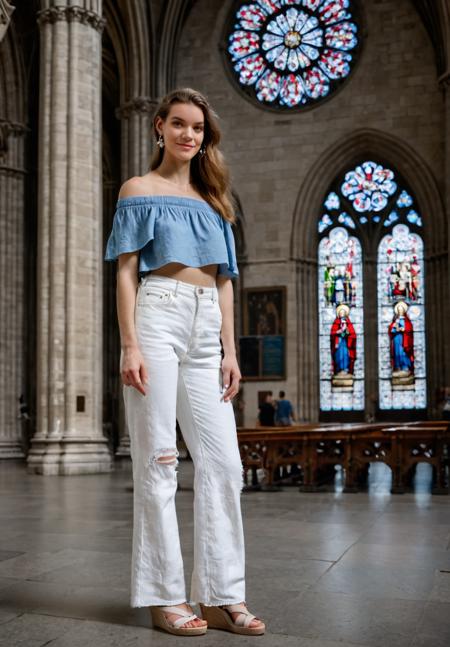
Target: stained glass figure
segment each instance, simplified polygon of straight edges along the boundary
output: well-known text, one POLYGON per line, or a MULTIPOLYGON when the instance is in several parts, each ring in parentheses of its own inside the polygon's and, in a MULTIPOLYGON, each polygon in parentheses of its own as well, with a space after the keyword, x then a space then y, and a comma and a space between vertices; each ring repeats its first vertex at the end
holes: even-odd
POLYGON ((332 386, 339 388, 347 388, 353 386, 353 375, 356 352, 357 339, 355 330, 349 317, 350 309, 348 305, 343 303, 336 308, 336 317, 332 325, 330 336, 333 371, 332 382, 332 386))
POLYGON ((394 316, 389 328, 391 361, 392 371, 392 387, 414 384, 414 339, 413 326, 407 314, 408 308, 408 304, 404 301, 398 301, 394 307, 394 316))
POLYGON ((348 231, 342 227, 335 227, 319 242, 319 302, 320 398, 321 410, 364 410, 364 345, 363 332, 362 261, 361 246, 358 239, 349 235, 348 231))
POLYGON ((254 96, 259 102, 288 108, 299 107, 326 97, 350 72, 354 62, 354 53, 359 42, 358 27, 353 15, 354 9, 350 0, 257 0, 248 4, 241 3, 235 14, 235 22, 228 38, 228 53, 230 61, 240 84, 252 90, 254 96))
POLYGON ((410 409, 426 407, 425 323, 423 242, 419 234, 411 232, 407 224, 399 224, 394 226, 391 233, 383 237, 378 248, 378 355, 379 377, 379 405, 381 409, 410 409))
POLYGON ((320 399, 322 411, 364 409, 364 341, 362 287, 362 255, 360 239, 366 241, 379 240, 376 278, 371 272, 366 273, 370 284, 366 288, 373 291, 377 282, 378 306, 378 346, 379 408, 384 409, 420 409, 426 406, 424 267, 423 241, 419 233, 422 226, 422 218, 412 193, 394 171, 378 162, 367 160, 357 165, 335 181, 327 193, 323 205, 324 211, 318 222, 319 241, 319 319, 320 351, 320 399), (339 340, 333 327, 339 325, 337 308, 344 304, 350 309, 346 318, 353 325, 358 349, 354 364, 352 388, 350 378, 345 386, 350 391, 339 390, 336 369, 350 362, 350 351, 344 345, 335 346, 339 340), (330 339, 332 349, 330 362, 330 339))

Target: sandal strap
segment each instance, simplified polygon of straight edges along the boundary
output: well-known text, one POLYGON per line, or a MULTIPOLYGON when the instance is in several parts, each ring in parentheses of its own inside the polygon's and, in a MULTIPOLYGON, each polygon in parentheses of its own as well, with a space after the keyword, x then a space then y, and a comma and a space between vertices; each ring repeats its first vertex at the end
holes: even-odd
POLYGON ((197 619, 197 615, 193 614, 185 618, 181 617, 174 621, 172 625, 176 628, 182 627, 181 626, 190 621, 197 619))
POLYGON ((168 613, 172 613, 181 616, 181 617, 170 623, 173 627, 178 628, 190 621, 194 620, 198 618, 198 616, 186 610, 176 606, 164 606, 160 607, 163 612, 168 613))
POLYGON ((240 626, 249 627, 253 619, 257 619, 255 615, 251 614, 245 606, 241 604, 232 604, 230 605, 225 605, 224 607, 227 611, 232 612, 236 612, 240 614, 234 621, 235 626, 240 626))

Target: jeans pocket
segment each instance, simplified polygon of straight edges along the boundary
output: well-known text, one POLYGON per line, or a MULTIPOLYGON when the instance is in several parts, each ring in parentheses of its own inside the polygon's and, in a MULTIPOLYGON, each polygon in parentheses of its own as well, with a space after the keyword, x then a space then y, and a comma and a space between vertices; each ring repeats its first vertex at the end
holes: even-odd
POLYGON ((137 306, 142 307, 148 307, 153 306, 160 307, 169 304, 173 298, 173 292, 165 288, 151 286, 143 286, 139 288, 136 301, 137 306))

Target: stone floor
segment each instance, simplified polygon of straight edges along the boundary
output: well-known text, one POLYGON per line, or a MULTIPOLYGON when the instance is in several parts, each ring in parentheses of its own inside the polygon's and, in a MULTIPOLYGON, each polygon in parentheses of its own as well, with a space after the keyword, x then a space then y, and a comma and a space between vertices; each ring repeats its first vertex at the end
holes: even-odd
MULTIPOLYGON (((262 637, 242 637, 214 630, 196 639, 205 647, 255 644, 276 647, 335 647, 339 646, 408 647, 448 647, 450 643, 450 499, 446 496, 430 496, 426 480, 417 480, 415 493, 391 495, 382 475, 373 470, 369 493, 344 494, 337 479, 334 492, 305 494, 290 486, 279 492, 244 492, 242 498, 247 557, 247 601, 251 610, 265 619, 269 631, 262 637)), ((23 465, 4 462, 0 466, 0 646, 5 647, 132 647, 180 644, 184 640, 151 628, 148 610, 128 607, 132 511, 131 475, 125 468, 108 475, 48 477, 27 474, 23 465)), ((180 465, 177 500, 187 581, 192 565, 192 465, 184 460, 180 465)))

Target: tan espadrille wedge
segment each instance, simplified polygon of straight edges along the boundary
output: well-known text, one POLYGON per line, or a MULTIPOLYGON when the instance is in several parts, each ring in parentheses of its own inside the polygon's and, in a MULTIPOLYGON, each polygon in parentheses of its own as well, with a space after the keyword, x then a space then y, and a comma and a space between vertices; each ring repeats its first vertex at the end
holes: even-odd
POLYGON ((153 626, 158 627, 172 634, 182 636, 196 636, 205 634, 207 630, 207 625, 195 627, 183 627, 184 624, 199 617, 182 608, 175 606, 152 606, 150 608, 153 624, 153 626), (182 616, 173 622, 169 622, 165 614, 166 613, 171 613, 182 616))
POLYGON ((251 620, 262 620, 249 612, 244 603, 239 604, 235 604, 219 606, 207 606, 200 604, 201 613, 203 619, 207 620, 209 628, 226 630, 237 634, 248 635, 261 635, 265 633, 265 625, 263 623, 258 626, 250 627, 251 620), (231 612, 238 612, 239 614, 235 621, 231 615, 231 612))

